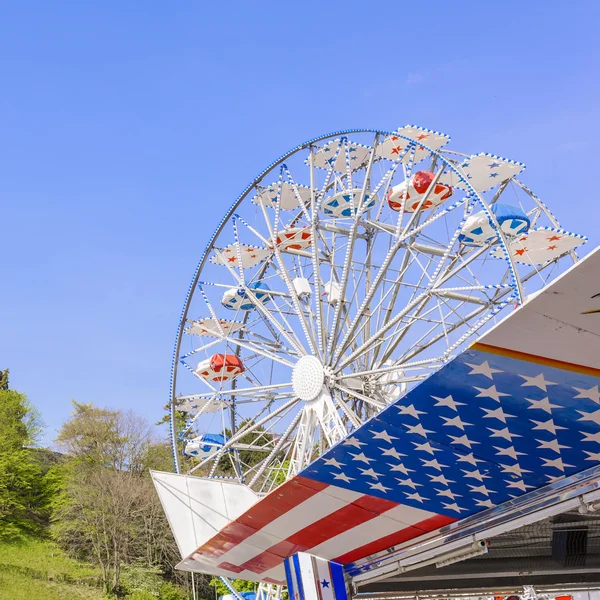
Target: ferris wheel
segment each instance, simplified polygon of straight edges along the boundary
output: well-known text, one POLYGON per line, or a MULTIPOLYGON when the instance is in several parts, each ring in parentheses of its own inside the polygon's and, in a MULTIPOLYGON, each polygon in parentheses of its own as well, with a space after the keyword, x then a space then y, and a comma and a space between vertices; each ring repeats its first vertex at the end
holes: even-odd
POLYGON ((329 134, 299 145, 266 168, 243 192, 225 214, 205 249, 188 291, 177 336, 172 375, 171 426, 176 469, 204 477, 231 477, 264 495, 299 472, 314 459, 453 358, 455 354, 493 324, 501 313, 522 303, 577 258, 574 251, 586 238, 564 230, 542 201, 516 178, 525 165, 490 154, 467 155, 447 149, 449 136, 413 125, 393 131, 353 130, 329 134))

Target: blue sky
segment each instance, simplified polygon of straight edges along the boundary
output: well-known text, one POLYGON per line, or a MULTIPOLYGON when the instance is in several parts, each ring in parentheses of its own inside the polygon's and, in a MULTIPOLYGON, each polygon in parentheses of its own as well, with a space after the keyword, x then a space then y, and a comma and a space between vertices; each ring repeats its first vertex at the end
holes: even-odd
POLYGON ((566 228, 590 236, 584 254, 600 243, 598 199, 593 186, 597 177, 598 99, 600 92, 597 27, 600 5, 596 2, 356 2, 74 2, 4 2, 0 7, 0 198, 2 204, 0 326, 0 367, 10 367, 12 386, 27 393, 43 413, 49 441, 69 413, 71 399, 136 410, 156 421, 167 399, 172 346, 182 303, 197 261, 214 226, 239 192, 264 166, 295 144, 324 132, 353 127, 393 128, 410 122, 451 134, 453 148, 466 152, 488 151, 524 162, 528 167, 522 179, 552 208, 566 228))

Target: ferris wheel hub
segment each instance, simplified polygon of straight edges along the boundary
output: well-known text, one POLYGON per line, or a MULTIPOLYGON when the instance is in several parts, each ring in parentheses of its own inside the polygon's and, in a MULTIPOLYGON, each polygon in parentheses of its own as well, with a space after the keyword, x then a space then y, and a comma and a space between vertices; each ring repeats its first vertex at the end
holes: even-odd
POLYGON ((323 366, 320 360, 316 356, 308 355, 300 358, 294 367, 292 374, 292 385, 295 395, 302 400, 307 401, 315 400, 319 395, 324 385, 325 375, 323 366))

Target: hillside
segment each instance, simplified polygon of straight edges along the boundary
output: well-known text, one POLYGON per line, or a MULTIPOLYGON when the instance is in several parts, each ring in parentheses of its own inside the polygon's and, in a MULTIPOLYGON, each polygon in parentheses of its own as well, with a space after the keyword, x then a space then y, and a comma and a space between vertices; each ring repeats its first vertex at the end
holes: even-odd
POLYGON ((42 600, 102 600, 103 596, 99 580, 99 574, 96 569, 68 558, 56 545, 48 541, 31 538, 19 543, 10 543, 0 542, 0 600, 30 600, 34 598, 42 600))

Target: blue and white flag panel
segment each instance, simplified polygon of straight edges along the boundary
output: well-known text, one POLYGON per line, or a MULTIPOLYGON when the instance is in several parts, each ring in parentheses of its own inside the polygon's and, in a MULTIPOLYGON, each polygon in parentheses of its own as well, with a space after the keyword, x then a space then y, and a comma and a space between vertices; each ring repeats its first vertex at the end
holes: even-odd
POLYGON ((499 504, 565 476, 579 472, 600 462, 600 395, 598 377, 471 348, 406 395, 402 400, 384 410, 348 438, 325 454, 300 474, 304 477, 436 513, 461 518, 499 504))
POLYGON ((304 552, 299 552, 285 559, 285 569, 289 595, 292 600, 349 600, 342 565, 304 552))

